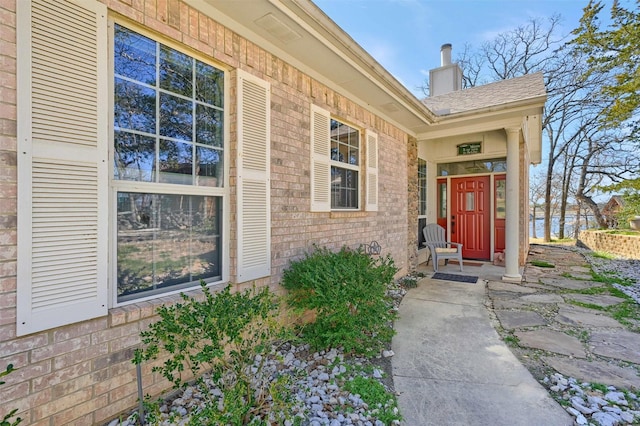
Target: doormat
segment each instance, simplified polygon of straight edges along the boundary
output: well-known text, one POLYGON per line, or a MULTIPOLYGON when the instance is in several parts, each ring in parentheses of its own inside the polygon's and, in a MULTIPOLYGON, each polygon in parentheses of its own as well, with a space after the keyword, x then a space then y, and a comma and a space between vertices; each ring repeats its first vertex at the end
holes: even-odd
POLYGON ((471 283, 475 284, 479 278, 476 276, 468 276, 453 274, 441 273, 437 272, 430 278, 435 279, 458 282, 471 283))

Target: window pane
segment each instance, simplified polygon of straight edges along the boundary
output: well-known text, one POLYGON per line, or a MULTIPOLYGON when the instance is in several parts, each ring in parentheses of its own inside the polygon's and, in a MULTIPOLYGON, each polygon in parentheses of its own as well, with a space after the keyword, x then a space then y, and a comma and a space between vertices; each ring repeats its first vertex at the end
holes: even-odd
POLYGON ((331 158, 333 161, 337 161, 355 165, 359 165, 359 148, 360 142, 359 131, 345 124, 332 119, 331 122, 331 158))
POLYGON ((188 141, 192 141, 192 126, 193 122, 192 109, 192 102, 181 98, 163 93, 160 93, 160 135, 163 136, 188 141))
POLYGON ((359 163, 359 149, 356 147, 350 147, 349 152, 349 164, 356 165, 360 164, 359 163))
POLYGON ((171 141, 161 140, 160 145, 159 160, 160 182, 178 184, 189 185, 193 184, 192 169, 193 145, 189 143, 175 142, 171 141))
POLYGON ((156 81, 156 42, 139 34, 137 34, 119 25, 115 25, 114 50, 114 72, 119 75, 133 79, 154 86, 156 81))
POLYGON ((331 169, 332 182, 331 189, 331 208, 349 208, 354 209, 358 208, 358 172, 333 166, 331 169))
POLYGON ((473 192, 466 192, 465 212, 466 211, 475 211, 475 193, 473 192))
POLYGON ((426 161, 419 158, 418 161, 418 187, 419 191, 418 210, 418 215, 426 215, 427 195, 427 169, 426 161))
POLYGON ((128 193, 118 193, 118 231, 117 258, 118 302, 157 292, 163 289, 181 288, 196 284, 198 280, 219 278, 221 273, 220 221, 221 215, 221 200, 217 197, 128 193))
POLYGON ((129 180, 151 182, 155 180, 155 138, 148 137, 121 131, 116 131, 114 139, 115 148, 114 161, 114 178, 121 180, 129 180))
POLYGON ((506 171, 506 158, 497 158, 499 159, 463 161, 464 162, 438 164, 437 169, 438 176, 447 176, 467 174, 483 174, 506 171))
POLYGON ((438 205, 438 218, 446 218, 447 200, 447 187, 446 183, 438 183, 438 198, 439 196, 438 205))
POLYGON ((115 77, 114 92, 114 126, 118 129, 127 129, 140 131, 148 133, 155 134, 156 130, 156 91, 150 88, 115 77))
POLYGON ((197 146, 196 149, 196 172, 197 180, 196 184, 199 186, 208 186, 219 187, 223 186, 223 159, 220 151, 197 146))
POLYGON ((214 108, 205 106, 197 103, 196 108, 196 142, 207 145, 218 147, 223 147, 223 112, 214 108))
POLYGON ((192 97, 193 90, 193 59, 187 55, 163 45, 160 45, 160 87, 165 90, 188 97, 192 97))
POLYGON ((224 73, 212 66, 196 61, 196 100, 222 108, 223 107, 224 81, 224 73))
POLYGON ((495 205, 496 203, 496 219, 506 219, 506 179, 501 179, 496 181, 496 195, 495 193, 496 200, 495 205))

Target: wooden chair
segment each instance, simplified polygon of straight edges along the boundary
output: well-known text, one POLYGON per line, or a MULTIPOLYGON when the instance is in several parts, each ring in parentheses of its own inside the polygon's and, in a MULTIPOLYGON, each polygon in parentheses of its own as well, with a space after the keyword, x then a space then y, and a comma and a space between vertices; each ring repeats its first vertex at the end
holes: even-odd
POLYGON ((438 262, 441 258, 445 260, 445 265, 448 264, 448 259, 457 259, 460 266, 460 270, 463 271, 462 250, 463 244, 452 242, 447 242, 445 236, 445 229, 435 223, 433 224, 427 224, 423 229, 423 235, 425 240, 424 245, 430 249, 429 257, 427 260, 427 264, 431 258, 433 261, 434 272, 438 272, 438 262))

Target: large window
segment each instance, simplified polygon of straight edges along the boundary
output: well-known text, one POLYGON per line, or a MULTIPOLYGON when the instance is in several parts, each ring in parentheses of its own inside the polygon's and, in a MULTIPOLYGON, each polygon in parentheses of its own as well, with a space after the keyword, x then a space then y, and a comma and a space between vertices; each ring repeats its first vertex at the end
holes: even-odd
POLYGON ((116 221, 117 237, 116 273, 118 302, 194 285, 201 279, 213 281, 221 278, 221 253, 224 139, 224 72, 212 66, 117 24, 114 30, 114 141, 113 184, 117 193, 116 221))
POLYGON ((331 209, 358 209, 359 205, 359 182, 360 160, 360 131, 349 126, 332 118, 330 123, 331 157, 331 209))
POLYGON ((438 164, 437 171, 438 176, 449 176, 471 174, 483 174, 499 172, 506 172, 506 158, 497 158, 499 159, 480 160, 464 161, 462 162, 438 164))

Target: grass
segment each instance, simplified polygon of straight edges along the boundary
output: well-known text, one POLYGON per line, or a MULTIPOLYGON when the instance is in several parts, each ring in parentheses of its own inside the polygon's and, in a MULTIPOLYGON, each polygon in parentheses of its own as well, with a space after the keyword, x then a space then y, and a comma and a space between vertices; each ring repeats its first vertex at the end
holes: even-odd
POLYGON ((598 305, 571 300, 568 301, 570 304, 606 313, 632 331, 640 332, 640 326, 638 322, 640 318, 640 305, 627 295, 616 288, 612 287, 606 280, 607 287, 599 287, 580 290, 569 290, 562 293, 567 294, 577 294, 598 295, 605 294, 625 299, 620 303, 605 307, 598 305))
POLYGON ((613 254, 606 252, 595 251, 590 254, 595 258, 599 258, 608 260, 612 260, 616 258, 615 257, 613 254))
POLYGON ((604 233, 610 234, 621 235, 623 235, 640 236, 640 232, 639 231, 627 230, 609 230, 604 233))
POLYGON ((360 397, 370 408, 379 409, 378 419, 387 425, 391 424, 394 420, 402 420, 397 407, 397 401, 395 395, 386 390, 384 386, 376 379, 360 376, 356 376, 353 380, 349 380, 344 384, 344 388, 351 393, 360 395, 360 397))
POLYGON ((626 300, 626 301, 616 305, 611 306, 606 309, 611 315, 615 319, 622 324, 626 326, 633 331, 640 332, 640 327, 636 321, 640 318, 640 306, 634 300, 626 300))
POLYGON ((516 336, 510 335, 508 335, 503 338, 503 341, 507 344, 511 346, 518 346, 519 344, 519 340, 516 336))
POLYGON ((599 391, 603 393, 604 394, 608 392, 608 388, 606 385, 598 383, 590 383, 590 386, 592 390, 599 391))
POLYGON ((555 265, 546 261, 540 260, 533 260, 529 262, 532 265, 537 267, 548 268, 555 268, 555 265))
POLYGON ((601 274, 596 272, 592 272, 592 281, 599 282, 611 285, 614 284, 619 284, 625 286, 629 286, 635 284, 631 279, 618 276, 615 271, 607 271, 601 274))

